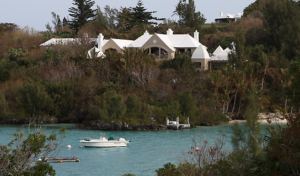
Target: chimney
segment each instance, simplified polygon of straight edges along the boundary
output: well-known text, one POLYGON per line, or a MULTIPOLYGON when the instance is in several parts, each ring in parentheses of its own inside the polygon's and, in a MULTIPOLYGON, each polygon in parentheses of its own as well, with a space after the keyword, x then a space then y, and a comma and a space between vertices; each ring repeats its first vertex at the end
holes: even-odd
POLYGON ((173 35, 173 33, 172 29, 169 28, 167 32, 167 35, 173 35))
POLYGON ((220 15, 221 18, 223 16, 223 12, 221 10, 220 15))
POLYGON ((98 36, 97 41, 98 45, 98 49, 102 52, 102 48, 104 43, 103 38, 104 40, 104 37, 101 32, 98 36))
POLYGON ((149 35, 148 31, 146 30, 144 33, 144 35, 149 35))
POLYGON ((196 30, 194 33, 194 38, 198 43, 199 41, 199 32, 196 30))

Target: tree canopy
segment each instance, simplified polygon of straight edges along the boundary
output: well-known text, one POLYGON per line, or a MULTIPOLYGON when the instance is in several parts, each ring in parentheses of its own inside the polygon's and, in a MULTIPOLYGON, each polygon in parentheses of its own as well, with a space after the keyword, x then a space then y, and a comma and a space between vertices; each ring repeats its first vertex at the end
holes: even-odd
POLYGON ((201 25, 205 23, 206 19, 204 18, 203 14, 200 13, 200 11, 196 12, 196 9, 194 0, 179 0, 178 4, 175 7, 174 15, 178 15, 179 17, 178 23, 183 26, 191 27, 193 29, 199 29, 201 25))
POLYGON ((163 20, 163 19, 155 17, 152 16, 153 13, 156 13, 156 11, 151 12, 147 11, 145 10, 147 10, 143 5, 142 1, 140 0, 139 0, 136 7, 125 8, 121 8, 121 12, 120 12, 118 17, 120 26, 124 26, 126 31, 134 27, 136 27, 140 25, 156 24, 158 23, 152 20, 163 20))
POLYGON ((52 176, 56 174, 54 169, 50 164, 39 160, 56 154, 58 148, 61 141, 64 137, 65 129, 61 129, 56 133, 54 132, 48 136, 42 133, 41 133, 40 129, 36 129, 36 133, 28 133, 27 137, 22 131, 18 130, 18 132, 13 134, 13 140, 7 145, 0 145, 0 175, 28 176, 33 175, 50 175, 52 176))
POLYGON ((95 1, 89 0, 72 0, 75 2, 71 3, 76 7, 73 7, 69 8, 69 14, 72 18, 72 21, 70 21, 69 25, 75 30, 76 34, 81 26, 82 26, 95 16, 95 11, 97 11, 92 9, 92 8, 95 3, 95 1))

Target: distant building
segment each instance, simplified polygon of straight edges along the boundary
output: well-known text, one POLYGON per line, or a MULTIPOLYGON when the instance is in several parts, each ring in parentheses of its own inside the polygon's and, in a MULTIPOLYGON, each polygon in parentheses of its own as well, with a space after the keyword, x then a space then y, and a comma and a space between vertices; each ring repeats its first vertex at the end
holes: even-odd
POLYGON ((242 13, 232 14, 223 14, 223 12, 220 12, 220 16, 215 19, 215 23, 230 23, 238 20, 241 19, 242 15, 242 13))
POLYGON ((217 47, 217 48, 212 54, 211 60, 208 61, 208 66, 207 66, 209 70, 217 70, 221 68, 223 66, 227 64, 228 60, 229 53, 230 54, 235 52, 235 44, 232 42, 231 44, 232 50, 228 48, 224 49, 220 46, 217 47))
MULTIPOLYGON (((90 49, 87 53, 87 59, 100 58, 105 59, 105 51, 110 50, 114 50, 118 52, 122 52, 126 48, 140 48, 146 51, 147 53, 155 55, 157 61, 165 60, 169 60, 175 58, 177 53, 190 53, 192 61, 198 64, 198 69, 205 70, 209 69, 208 62, 215 59, 220 60, 227 60, 227 52, 218 53, 217 57, 212 58, 207 51, 207 48, 199 42, 199 31, 194 31, 194 38, 188 34, 173 34, 172 30, 168 28, 167 34, 149 34, 146 30, 143 35, 134 40, 114 39, 115 38, 108 39, 104 39, 104 36, 100 33, 97 38, 93 38, 87 39, 91 42, 94 42, 96 46, 90 49)), ((47 48, 53 45, 61 44, 63 45, 69 43, 80 43, 81 39, 59 39, 51 39, 40 45, 41 48, 47 48)), ((222 50, 219 48, 220 51, 224 51, 222 50)))

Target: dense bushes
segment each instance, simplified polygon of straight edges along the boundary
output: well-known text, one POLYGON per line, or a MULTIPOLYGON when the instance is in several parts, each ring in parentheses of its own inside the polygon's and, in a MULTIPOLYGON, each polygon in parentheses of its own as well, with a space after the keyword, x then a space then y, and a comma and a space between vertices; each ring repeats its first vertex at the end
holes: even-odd
MULTIPOLYGON (((109 122, 110 121, 117 121, 140 124, 147 123, 165 124, 165 117, 173 118, 180 116, 183 122, 188 116, 192 124, 202 124, 211 125, 229 121, 227 117, 244 119, 249 101, 249 92, 253 82, 258 85, 259 103, 262 111, 271 111, 292 112, 299 109, 296 73, 289 74, 289 61, 296 60, 298 50, 297 45, 286 47, 290 36, 284 35, 284 43, 269 44, 271 37, 275 40, 282 31, 283 24, 291 29, 297 29, 298 24, 288 25, 299 17, 294 16, 290 20, 282 20, 273 17, 280 13, 287 19, 289 19, 286 10, 291 10, 292 15, 298 13, 294 2, 286 1, 282 2, 282 7, 274 6, 274 0, 268 0, 258 6, 252 4, 248 14, 258 10, 266 16, 260 16, 245 18, 232 23, 221 26, 212 25, 201 32, 201 39, 211 52, 216 46, 221 45, 225 48, 234 41, 235 45, 235 52, 230 55, 228 64, 215 71, 199 71, 194 63, 190 60, 191 53, 175 53, 176 57, 171 60, 156 62, 153 55, 148 55, 144 50, 126 49, 121 53, 107 50, 105 59, 98 58, 87 60, 85 56, 88 49, 92 47, 91 43, 58 45, 45 49, 38 49, 38 45, 48 38, 46 33, 38 32, 28 28, 20 29, 16 26, 7 24, 1 25, 0 46, 0 89, 6 102, 5 111, 6 116, 43 116, 56 117, 62 122, 80 122, 88 120, 109 122), (278 29, 276 35, 269 34, 272 25, 277 25, 278 29), (265 10, 266 5, 274 8, 265 10)), ((135 26, 131 30, 120 33, 116 30, 104 28, 100 24, 96 25, 92 22, 88 23, 78 31, 78 39, 86 32, 94 36, 101 32, 117 36, 128 37, 137 31, 164 32, 169 28, 173 28, 174 33, 191 33, 195 30, 188 26, 180 27, 177 22, 167 20, 156 26, 135 26)), ((295 30, 291 32, 295 37, 299 30, 295 30)), ((292 42, 297 44, 297 36, 292 42)), ((56 33, 51 35, 60 35, 62 31, 56 33)))

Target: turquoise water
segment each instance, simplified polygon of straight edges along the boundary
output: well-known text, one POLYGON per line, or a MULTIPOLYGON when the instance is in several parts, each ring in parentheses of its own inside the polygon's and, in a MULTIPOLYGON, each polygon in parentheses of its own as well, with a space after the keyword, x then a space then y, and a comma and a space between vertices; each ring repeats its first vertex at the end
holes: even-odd
MULTIPOLYGON (((44 133, 49 133, 62 127, 67 127, 66 135, 67 137, 63 140, 61 149, 57 157, 79 157, 80 162, 51 163, 53 166, 58 176, 65 176, 70 175, 74 176, 89 175, 120 176, 129 173, 134 174, 137 176, 151 176, 156 175, 155 169, 163 167, 163 165, 169 162, 177 164, 184 159, 184 153, 188 152, 193 145, 192 140, 193 138, 198 139, 201 135, 203 140, 214 141, 219 135, 220 131, 228 135, 226 148, 230 150, 230 137, 232 124, 223 125, 212 127, 199 127, 191 129, 181 130, 155 131, 105 131, 83 130, 76 128, 74 124, 57 124, 53 125, 44 125, 44 133), (79 141, 80 137, 87 137, 98 138, 101 133, 105 133, 105 137, 111 137, 118 138, 122 137, 132 142, 127 147, 107 148, 80 148, 79 141), (70 149, 65 146, 72 145, 70 149)), ((12 134, 18 129, 28 130, 26 125, 0 125, 1 145, 6 145, 12 138, 12 134)))

